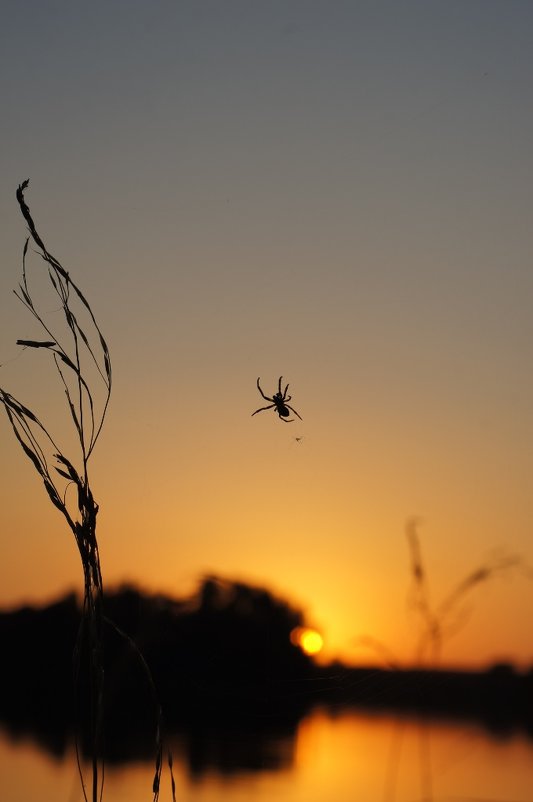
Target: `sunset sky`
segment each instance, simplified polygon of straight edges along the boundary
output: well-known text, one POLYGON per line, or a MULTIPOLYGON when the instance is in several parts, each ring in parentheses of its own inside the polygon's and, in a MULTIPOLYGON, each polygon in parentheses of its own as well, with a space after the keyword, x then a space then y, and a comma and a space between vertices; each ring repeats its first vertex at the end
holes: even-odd
MULTIPOLYGON (((416 516, 432 602, 437 605, 474 569, 519 554, 524 564, 497 574, 464 599, 460 629, 442 645, 442 663, 477 666, 501 659, 533 665, 533 582, 523 566, 533 565, 533 3, 510 0, 390 0, 105 1, 4 2, 0 34, 2 145, 0 156, 0 323, 0 383, 62 434, 69 423, 57 377, 45 353, 22 352, 15 340, 39 334, 12 291, 19 283, 25 228, 15 197, 16 185, 30 177, 26 199, 45 242, 87 295, 110 347, 115 380, 109 413, 91 467, 104 581, 108 587, 125 580, 175 595, 189 593, 206 572, 263 584, 294 601, 325 638, 324 655, 361 663, 378 659, 365 637, 381 642, 402 663, 414 660, 420 629, 408 602, 411 583, 406 523, 416 516), (272 410, 251 416, 263 404, 255 380, 271 395, 281 374, 290 385, 292 404, 304 419, 285 425, 272 410)), ((47 600, 83 583, 74 540, 2 415, 0 419, 0 606, 47 600)), ((34 255, 31 276, 44 268, 34 255)))

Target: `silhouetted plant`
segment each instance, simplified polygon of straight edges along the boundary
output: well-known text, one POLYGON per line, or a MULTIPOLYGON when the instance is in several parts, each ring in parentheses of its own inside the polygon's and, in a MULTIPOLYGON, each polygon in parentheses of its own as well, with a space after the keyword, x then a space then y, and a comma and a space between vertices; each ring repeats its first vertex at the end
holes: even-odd
MULTIPOLYGON (((438 661, 444 641, 454 635, 466 624, 468 612, 465 602, 466 598, 481 584, 499 575, 504 574, 516 569, 529 580, 533 579, 533 571, 518 554, 500 554, 467 574, 437 606, 432 604, 427 572, 424 564, 418 530, 419 520, 411 517, 406 523, 406 534, 409 548, 411 585, 408 596, 408 605, 420 620, 421 629, 416 648, 415 663, 422 663, 429 650, 433 663, 438 661)), ((387 667, 394 670, 401 668, 401 662, 383 642, 372 636, 365 635, 357 637, 356 642, 369 648, 379 656, 387 667)))
MULTIPOLYGON (((59 445, 59 438, 33 411, 4 389, 0 388, 0 399, 18 442, 40 476, 51 502, 63 515, 74 536, 81 558, 84 580, 84 594, 81 624, 74 653, 75 678, 79 688, 82 657, 87 660, 86 670, 89 684, 90 742, 92 774, 92 801, 97 802, 103 791, 103 762, 102 723, 104 676, 103 653, 102 649, 104 617, 102 607, 103 586, 96 530, 98 505, 94 499, 89 478, 89 461, 101 432, 110 399, 112 376, 109 350, 89 303, 68 272, 48 250, 37 231, 23 194, 30 181, 26 180, 17 189, 16 197, 29 231, 23 250, 21 283, 14 293, 36 321, 44 335, 43 339, 19 339, 16 343, 25 349, 38 349, 51 355, 59 383, 64 392, 68 415, 74 437, 76 455, 69 453, 59 445), (26 262, 30 240, 36 247, 36 252, 44 262, 51 290, 59 301, 61 314, 51 325, 34 299, 28 278, 26 262), (69 490, 73 485, 75 489, 74 499, 69 490)), ((160 723, 161 711, 157 703, 156 768, 153 787, 154 800, 158 800, 162 759, 160 723)), ((79 755, 78 762, 84 798, 88 800, 79 755)), ((136 650, 150 680, 150 671, 136 650)))
MULTIPOLYGON (((432 605, 428 575, 424 562, 418 530, 419 520, 413 517, 407 521, 405 530, 409 549, 411 584, 408 597, 408 604, 420 621, 421 628, 416 649, 416 664, 422 664, 428 652, 433 663, 438 663, 443 643, 465 625, 467 618, 466 598, 480 585, 496 576, 516 569, 529 579, 533 579, 533 572, 520 555, 515 554, 498 556, 470 572, 452 588, 451 592, 437 605, 432 605)), ((429 730, 422 720, 420 726, 421 783, 423 788, 423 798, 429 800, 433 799, 429 730)), ((399 750, 403 737, 403 723, 399 720, 395 734, 395 747, 396 757, 392 759, 387 771, 385 799, 393 799, 400 758, 399 750)), ((367 646, 377 653, 391 670, 401 670, 401 664, 387 647, 379 640, 372 637, 359 637, 358 642, 367 646)))
POLYGON ((23 248, 22 279, 15 294, 37 322, 47 338, 42 340, 18 339, 17 344, 25 348, 42 349, 52 356, 58 379, 64 390, 70 420, 79 446, 77 456, 68 456, 58 444, 59 440, 33 411, 5 390, 0 389, 0 398, 19 444, 41 477, 50 500, 63 515, 74 536, 80 554, 84 577, 83 617, 76 649, 76 672, 80 671, 79 658, 85 642, 89 663, 90 703, 92 751, 92 797, 94 801, 98 798, 102 724, 101 717, 103 697, 102 619, 101 602, 103 588, 96 529, 98 506, 94 499, 89 478, 88 463, 103 426, 111 391, 112 373, 108 347, 86 298, 57 259, 49 252, 37 231, 24 197, 29 181, 25 180, 17 189, 17 199, 30 233, 23 248), (64 327, 61 332, 59 325, 52 327, 45 319, 33 297, 28 279, 26 260, 30 240, 45 263, 52 290, 59 300, 64 327), (95 366, 104 390, 103 401, 97 406, 94 390, 87 377, 87 360, 95 366), (76 505, 67 503, 67 491, 72 484, 76 490, 76 505), (83 312, 88 319, 89 326, 81 322, 83 312))
POLYGON ((419 617, 421 622, 421 632, 417 647, 417 662, 421 662, 429 651, 433 661, 438 660, 444 641, 460 630, 466 624, 468 611, 465 605, 466 597, 480 585, 499 575, 518 569, 526 576, 531 578, 531 572, 519 554, 503 554, 495 557, 471 571, 453 587, 450 593, 436 606, 431 603, 427 573, 423 562, 420 541, 417 528, 419 521, 413 517, 407 522, 406 531, 411 562, 411 589, 409 595, 409 605, 419 617))

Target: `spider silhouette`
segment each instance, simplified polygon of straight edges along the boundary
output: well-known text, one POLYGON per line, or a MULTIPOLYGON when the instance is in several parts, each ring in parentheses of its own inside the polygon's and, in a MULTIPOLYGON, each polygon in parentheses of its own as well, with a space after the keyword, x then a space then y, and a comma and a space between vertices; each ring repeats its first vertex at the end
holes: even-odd
POLYGON ((286 402, 291 401, 291 396, 287 394, 289 385, 288 383, 282 393, 282 376, 280 376, 278 384, 278 392, 271 397, 266 396, 260 385, 260 378, 257 379, 257 387, 263 398, 272 403, 267 406, 257 409, 252 416, 262 411, 275 408, 278 415, 283 422, 293 422, 294 419, 289 419, 290 412, 293 412, 298 418, 302 419, 298 412, 286 402))

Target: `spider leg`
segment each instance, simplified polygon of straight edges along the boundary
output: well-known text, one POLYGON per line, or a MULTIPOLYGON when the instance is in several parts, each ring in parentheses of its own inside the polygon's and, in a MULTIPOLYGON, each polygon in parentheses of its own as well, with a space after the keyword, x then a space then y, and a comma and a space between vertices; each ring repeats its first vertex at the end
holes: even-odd
POLYGON ((273 401, 273 399, 265 395, 265 394, 262 390, 259 383, 260 379, 259 377, 257 380, 257 387, 260 393, 264 399, 269 401, 273 401))
POLYGON ((287 396, 287 393, 289 385, 287 382, 287 384, 284 391, 283 396, 284 399, 289 398, 289 400, 291 396, 287 396))
POLYGON ((293 412, 300 420, 304 420, 303 419, 295 409, 289 405, 285 403, 285 406, 293 412))
MULTIPOLYGON (((262 411, 267 410, 275 406, 275 404, 271 404, 271 405, 257 409, 251 416, 253 416, 259 412, 262 411)), ((266 399, 269 400, 271 399, 266 399)))

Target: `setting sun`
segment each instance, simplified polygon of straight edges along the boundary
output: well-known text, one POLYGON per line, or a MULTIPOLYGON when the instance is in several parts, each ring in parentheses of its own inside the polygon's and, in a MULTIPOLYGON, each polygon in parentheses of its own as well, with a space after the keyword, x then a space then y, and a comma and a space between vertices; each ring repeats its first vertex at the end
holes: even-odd
POLYGON ((322 650, 323 644, 323 639, 319 632, 313 629, 305 627, 297 627, 291 631, 291 642, 295 645, 302 649, 303 652, 308 655, 316 655, 322 650))

